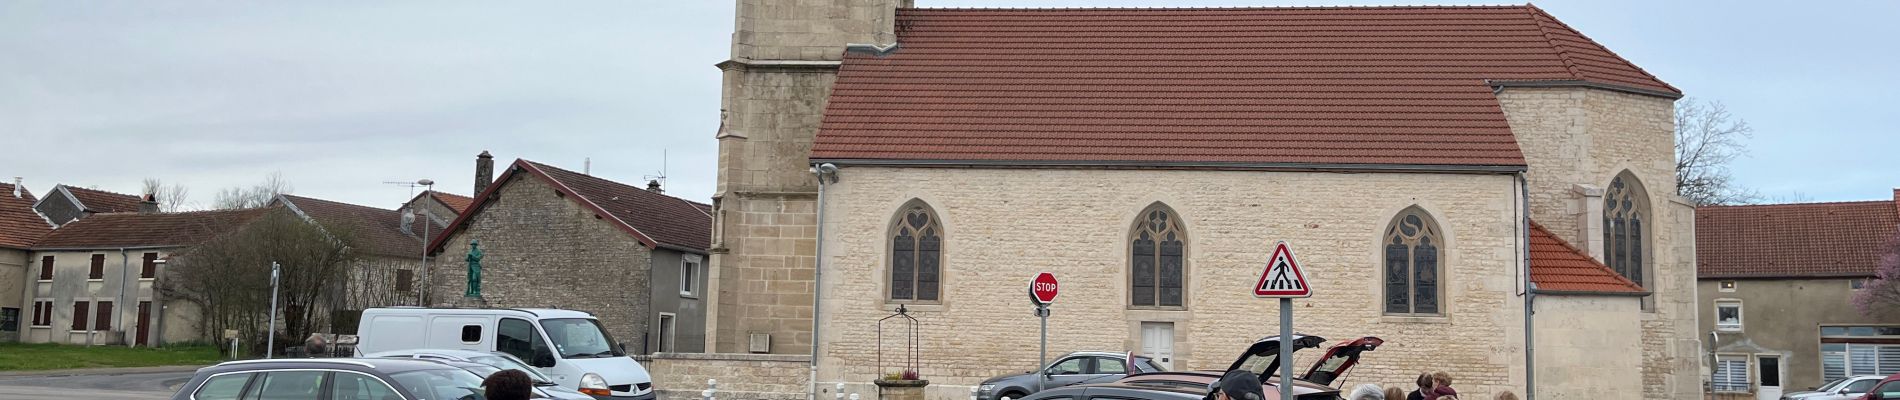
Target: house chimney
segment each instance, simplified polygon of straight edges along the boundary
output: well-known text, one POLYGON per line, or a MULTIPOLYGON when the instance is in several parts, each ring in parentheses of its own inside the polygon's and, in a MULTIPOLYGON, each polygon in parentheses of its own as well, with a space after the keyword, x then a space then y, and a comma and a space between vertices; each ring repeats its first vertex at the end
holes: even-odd
POLYGON ((477 156, 475 181, 474 186, 474 192, 469 195, 473 196, 479 196, 489 185, 493 179, 493 156, 485 150, 477 156))
POLYGON ((138 207, 138 212, 142 214, 147 214, 156 213, 160 211, 158 202, 156 200, 155 194, 147 193, 141 197, 138 207))
POLYGON ((651 192, 656 193, 663 194, 664 192, 662 188, 661 183, 656 180, 650 180, 647 186, 647 190, 651 192))
MULTIPOLYGON (((14 180, 13 186, 12 195, 17 198, 22 198, 22 191, 23 177, 16 176, 14 180)), ((1896 189, 1896 193, 1900 195, 1900 189, 1896 189)))

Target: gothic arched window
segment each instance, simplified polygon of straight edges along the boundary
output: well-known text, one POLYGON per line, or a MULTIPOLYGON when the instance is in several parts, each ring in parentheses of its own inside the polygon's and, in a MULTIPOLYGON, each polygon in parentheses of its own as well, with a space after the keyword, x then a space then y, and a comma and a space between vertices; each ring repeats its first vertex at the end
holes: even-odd
POLYGON ((914 200, 901 208, 891 231, 890 291, 889 299, 893 301, 915 301, 934 302, 939 300, 941 276, 942 230, 939 220, 932 209, 921 201, 914 200))
POLYGON ((1615 271, 1640 286, 1645 286, 1644 268, 1645 264, 1644 247, 1646 240, 1645 222, 1651 218, 1647 202, 1640 182, 1626 171, 1612 180, 1604 196, 1603 230, 1604 234, 1603 242, 1605 247, 1604 262, 1615 271))
POLYGON ((1137 307, 1181 307, 1184 303, 1184 252, 1186 237, 1176 213, 1164 205, 1158 203, 1144 210, 1137 219, 1130 240, 1130 289, 1130 305, 1137 307))
POLYGON ((1388 314, 1442 314, 1441 303, 1444 269, 1441 256, 1444 246, 1444 237, 1433 219, 1421 209, 1415 206, 1406 209, 1395 216, 1387 230, 1382 243, 1382 251, 1384 267, 1384 312, 1388 314))

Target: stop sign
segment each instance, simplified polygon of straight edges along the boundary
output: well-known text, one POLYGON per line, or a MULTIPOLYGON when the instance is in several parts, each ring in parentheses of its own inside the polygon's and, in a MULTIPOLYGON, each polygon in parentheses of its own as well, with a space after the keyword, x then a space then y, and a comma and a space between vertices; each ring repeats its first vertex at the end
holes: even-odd
POLYGON ((1029 293, 1032 301, 1039 305, 1047 305, 1053 302, 1057 297, 1059 290, 1059 284, 1053 274, 1046 272, 1042 272, 1035 276, 1031 281, 1029 287, 1029 293))

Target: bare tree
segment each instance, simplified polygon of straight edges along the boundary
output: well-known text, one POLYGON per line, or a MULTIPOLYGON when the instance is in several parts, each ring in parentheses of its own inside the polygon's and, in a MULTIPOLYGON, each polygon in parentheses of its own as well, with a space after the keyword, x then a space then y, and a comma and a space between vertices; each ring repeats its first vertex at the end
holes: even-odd
POLYGON ((168 296, 189 301, 200 307, 204 318, 200 327, 205 337, 215 337, 214 333, 232 329, 253 334, 247 336, 252 343, 264 343, 263 333, 269 315, 271 290, 270 266, 273 261, 281 266, 278 312, 282 321, 280 343, 293 343, 326 326, 330 317, 327 312, 341 302, 350 267, 358 258, 351 243, 353 236, 342 227, 324 226, 283 209, 274 209, 231 232, 207 240, 181 253, 162 289, 168 296))
POLYGON ((164 212, 174 212, 183 211, 188 203, 189 189, 181 185, 175 184, 165 184, 160 179, 147 177, 143 181, 143 189, 140 193, 152 195, 159 204, 160 210, 164 212))
POLYGON ((217 193, 213 203, 213 209, 234 209, 257 208, 269 205, 274 197, 279 194, 290 194, 293 189, 289 182, 283 179, 282 174, 277 171, 267 175, 263 181, 250 187, 235 187, 223 189, 217 193))
POLYGON ((1703 103, 1691 97, 1676 102, 1676 173, 1678 194, 1699 205, 1736 204, 1759 201, 1762 197, 1754 191, 1734 184, 1727 164, 1746 153, 1743 140, 1752 137, 1752 129, 1745 121, 1735 117, 1719 102, 1703 103))
POLYGON ((1854 293, 1852 303, 1862 314, 1869 316, 1877 316, 1881 314, 1892 313, 1900 314, 1900 232, 1896 232, 1884 245, 1881 258, 1876 267, 1875 278, 1870 280, 1859 290, 1854 293))

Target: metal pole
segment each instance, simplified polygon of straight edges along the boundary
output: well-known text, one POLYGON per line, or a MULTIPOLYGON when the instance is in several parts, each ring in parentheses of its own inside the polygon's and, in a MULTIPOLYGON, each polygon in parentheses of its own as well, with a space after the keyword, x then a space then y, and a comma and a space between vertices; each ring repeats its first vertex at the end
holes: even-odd
POLYGON ((267 359, 274 358, 274 344, 275 324, 277 317, 278 290, 280 265, 276 262, 272 262, 271 279, 272 293, 267 333, 267 359))
MULTIPOLYGON (((1047 368, 1047 320, 1049 315, 1049 311, 1046 304, 1042 304, 1037 306, 1037 311, 1040 321, 1040 334, 1041 340, 1039 362, 1039 368, 1047 368)), ((1046 369, 1038 371, 1037 383, 1037 392, 1045 391, 1045 383, 1048 378, 1046 369)))
POLYGON ((1280 367, 1279 399, 1292 399, 1293 375, 1292 361, 1291 357, 1293 348, 1292 335, 1292 300, 1288 298, 1280 298, 1279 303, 1280 331, 1281 335, 1278 359, 1280 367))

